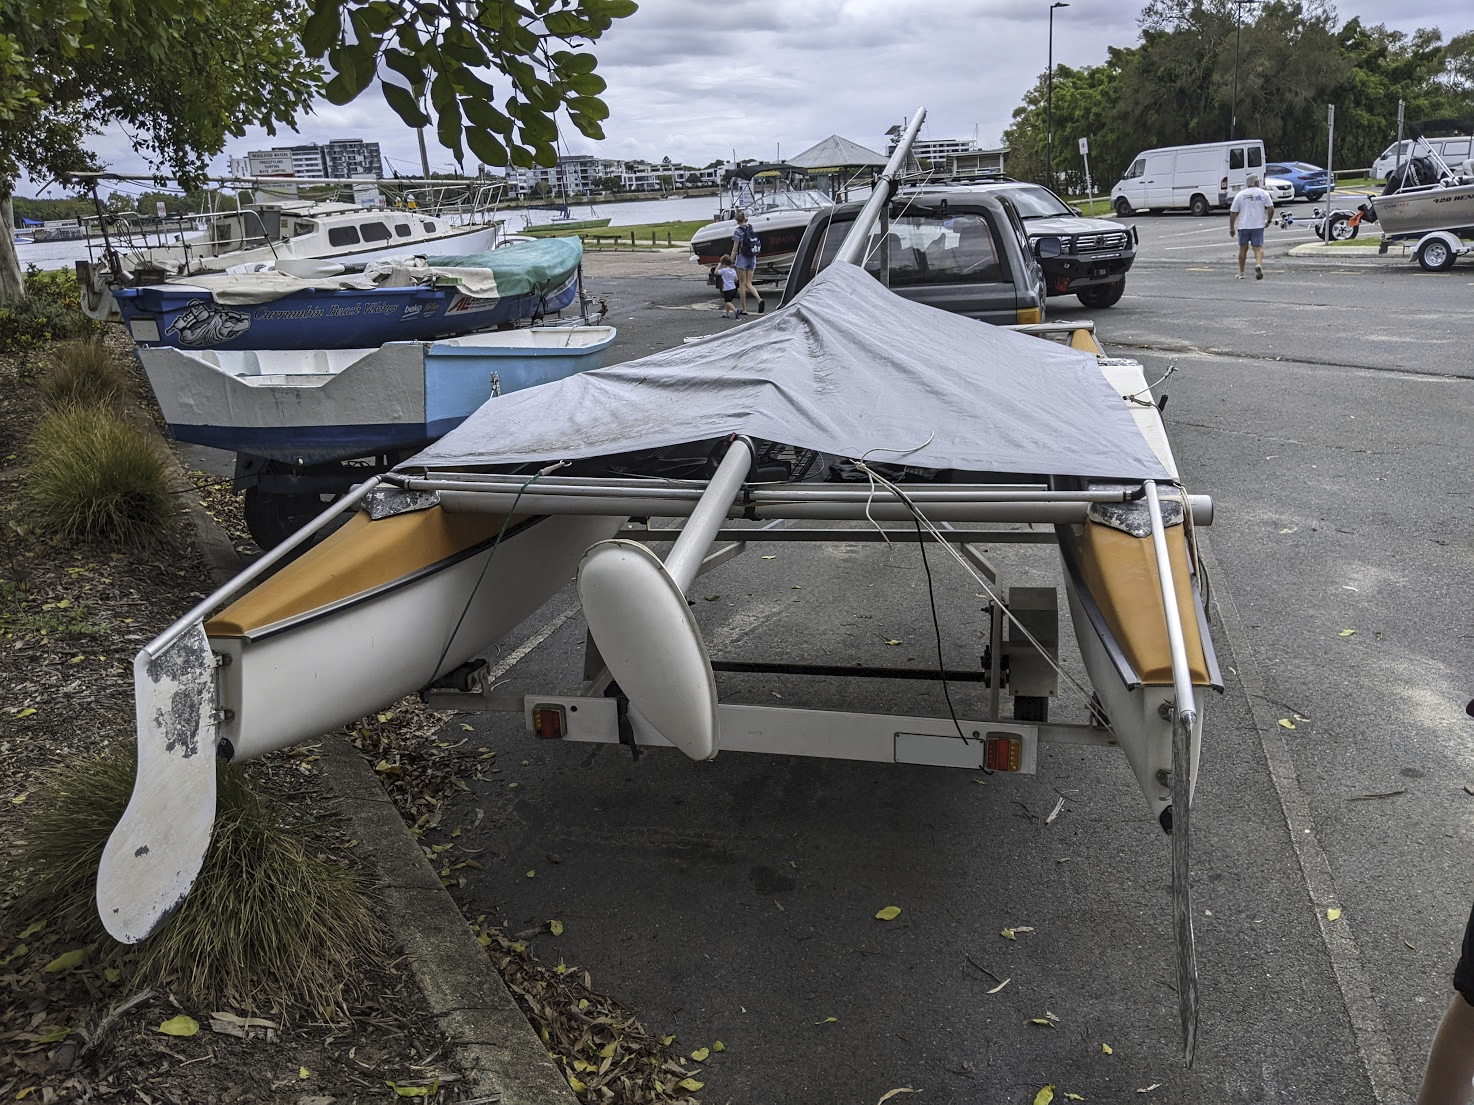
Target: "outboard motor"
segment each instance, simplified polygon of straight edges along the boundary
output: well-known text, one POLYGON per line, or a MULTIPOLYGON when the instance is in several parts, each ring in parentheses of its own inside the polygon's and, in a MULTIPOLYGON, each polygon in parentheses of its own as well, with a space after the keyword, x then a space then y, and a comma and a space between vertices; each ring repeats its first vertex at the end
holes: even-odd
POLYGON ((1419 155, 1411 158, 1389 173, 1383 195, 1391 195, 1408 188, 1431 185, 1437 183, 1443 175, 1440 167, 1431 156, 1419 155))

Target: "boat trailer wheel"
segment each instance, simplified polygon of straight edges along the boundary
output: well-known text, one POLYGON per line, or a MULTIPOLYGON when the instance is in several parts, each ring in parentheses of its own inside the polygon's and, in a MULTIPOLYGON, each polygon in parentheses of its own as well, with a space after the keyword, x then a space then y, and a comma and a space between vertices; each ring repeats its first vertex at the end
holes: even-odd
POLYGON ((244 490, 243 511, 247 528, 256 544, 265 552, 281 543, 325 510, 329 504, 317 494, 303 493, 298 494, 263 492, 256 486, 244 490))
POLYGON ((1451 268, 1455 260, 1455 254, 1445 241, 1436 237, 1431 237, 1423 242, 1418 248, 1416 258, 1421 269, 1431 272, 1443 272, 1451 268))

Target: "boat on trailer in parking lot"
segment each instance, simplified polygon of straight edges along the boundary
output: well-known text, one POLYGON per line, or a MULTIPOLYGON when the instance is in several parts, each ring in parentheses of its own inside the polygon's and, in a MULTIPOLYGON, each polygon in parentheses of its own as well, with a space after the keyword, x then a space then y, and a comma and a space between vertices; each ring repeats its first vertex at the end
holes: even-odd
MULTIPOLYGON (((1212 519, 1212 501, 1186 491, 1140 364, 1104 356, 1087 322, 1007 330, 898 298, 858 265, 925 112, 918 110, 872 199, 830 265, 789 303, 746 326, 638 359, 500 397, 393 472, 369 480, 147 644, 135 660, 139 764, 133 799, 105 849, 96 897, 107 930, 125 942, 145 938, 189 891, 211 838, 216 756, 243 760, 311 738, 418 690, 437 708, 514 710, 541 739, 675 749, 696 762, 741 751, 1032 773, 1041 741, 1124 754, 1146 808, 1170 836, 1178 1007, 1189 1062, 1196 1040, 1196 979, 1188 874, 1191 809, 1208 690, 1221 685, 1207 623, 1207 586, 1195 533, 1212 519), (779 540, 853 544, 911 541, 956 565, 969 604, 977 587, 989 596, 986 659, 976 672, 879 670, 815 663, 784 665, 809 675, 973 680, 987 689, 985 706, 928 718, 723 702, 716 677, 778 668, 714 659, 688 604, 694 580, 754 544, 779 540), (579 693, 515 693, 491 679, 482 655, 566 585, 575 575, 589 635, 579 693), (989 547, 1052 546, 1087 680, 1069 675, 1059 661, 1058 588, 1000 586, 989 547), (1077 694, 1079 722, 1050 721, 1050 698, 1077 694), (657 532, 632 520, 684 518, 680 528, 657 532), (300 550, 348 512, 354 517, 316 545, 300 550)), ((929 595, 916 595, 915 611, 925 621, 929 595)))

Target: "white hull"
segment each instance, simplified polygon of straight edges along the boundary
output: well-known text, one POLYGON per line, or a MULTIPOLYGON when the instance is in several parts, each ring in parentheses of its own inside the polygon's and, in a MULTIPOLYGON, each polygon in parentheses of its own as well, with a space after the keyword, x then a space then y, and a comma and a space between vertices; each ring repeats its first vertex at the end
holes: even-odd
MULTIPOLYGON (((1143 684, 1131 689, 1125 685, 1085 610, 1067 571, 1066 585, 1072 622, 1088 677, 1155 819, 1171 804, 1171 781, 1173 728, 1170 711, 1164 717, 1160 707, 1174 700, 1173 686, 1143 684)), ((1190 795, 1196 789, 1204 713, 1203 688, 1194 686, 1193 694, 1196 717, 1192 730, 1190 795)))
POLYGON ((366 594, 296 621, 263 628, 244 638, 211 638, 212 649, 231 658, 221 670, 219 705, 234 714, 220 726, 219 738, 229 742, 236 758, 252 758, 342 726, 417 690, 478 654, 532 614, 572 578, 587 546, 614 535, 622 519, 569 516, 541 520, 502 542, 493 555, 487 550, 417 580, 366 594))

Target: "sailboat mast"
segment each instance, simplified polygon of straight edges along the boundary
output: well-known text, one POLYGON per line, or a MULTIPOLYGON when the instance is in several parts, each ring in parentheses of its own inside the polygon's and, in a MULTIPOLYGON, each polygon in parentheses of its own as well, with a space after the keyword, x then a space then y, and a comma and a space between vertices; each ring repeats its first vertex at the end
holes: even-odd
POLYGON ((833 260, 861 264, 866 242, 884 207, 890 201, 894 179, 902 170, 925 117, 926 108, 919 107, 877 181, 867 202, 854 221, 833 260))

